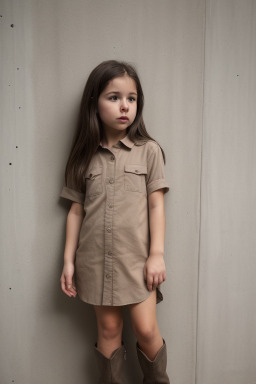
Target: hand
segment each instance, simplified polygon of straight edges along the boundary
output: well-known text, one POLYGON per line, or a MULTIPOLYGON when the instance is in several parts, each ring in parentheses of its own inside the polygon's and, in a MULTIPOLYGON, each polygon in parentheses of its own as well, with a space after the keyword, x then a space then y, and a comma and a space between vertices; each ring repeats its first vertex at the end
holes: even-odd
POLYGON ((63 270, 62 273, 60 280, 61 284, 61 288, 64 293, 70 297, 76 297, 77 294, 75 285, 74 285, 73 281, 73 277, 75 268, 73 263, 68 263, 70 264, 64 264, 63 270))
POLYGON ((147 283, 147 287, 149 291, 155 290, 157 286, 166 280, 166 272, 164 259, 162 255, 158 255, 156 254, 154 255, 149 255, 144 267, 144 279, 145 279, 147 283))

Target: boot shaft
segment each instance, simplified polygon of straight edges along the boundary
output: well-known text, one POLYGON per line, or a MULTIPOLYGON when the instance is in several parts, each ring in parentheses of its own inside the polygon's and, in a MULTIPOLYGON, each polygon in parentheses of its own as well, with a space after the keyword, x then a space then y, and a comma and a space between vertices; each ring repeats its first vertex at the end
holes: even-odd
POLYGON ((165 341, 163 338, 163 346, 159 350, 154 360, 152 361, 148 358, 144 352, 140 348, 137 341, 136 345, 138 360, 144 375, 143 384, 170 384, 170 381, 166 371, 167 363, 167 350, 165 341))
POLYGON ((123 341, 122 344, 119 348, 112 352, 112 353, 109 359, 103 354, 101 352, 97 347, 97 342, 95 345, 95 354, 99 368, 100 376, 98 384, 123 384, 124 382, 123 375, 124 361, 126 358, 126 351, 123 341))

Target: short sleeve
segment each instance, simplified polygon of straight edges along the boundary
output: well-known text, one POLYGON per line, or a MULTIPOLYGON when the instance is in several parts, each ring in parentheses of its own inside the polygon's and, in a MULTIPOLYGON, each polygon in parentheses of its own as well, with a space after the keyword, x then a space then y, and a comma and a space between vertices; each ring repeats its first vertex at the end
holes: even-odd
POLYGON ((60 197, 71 200, 71 201, 79 203, 83 205, 84 205, 85 197, 85 193, 75 190, 71 184, 67 183, 67 187, 66 185, 64 185, 60 194, 60 197))
POLYGON ((170 189, 167 181, 165 176, 163 155, 161 149, 159 145, 157 145, 157 146, 149 156, 147 167, 147 175, 146 179, 147 187, 147 193, 148 195, 154 191, 159 189, 164 188, 164 193, 167 193, 170 189))

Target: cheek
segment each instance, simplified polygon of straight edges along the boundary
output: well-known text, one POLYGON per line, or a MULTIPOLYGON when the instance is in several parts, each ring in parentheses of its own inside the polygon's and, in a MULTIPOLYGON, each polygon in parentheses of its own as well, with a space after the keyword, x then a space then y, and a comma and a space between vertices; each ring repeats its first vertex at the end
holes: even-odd
POLYGON ((109 114, 109 110, 108 106, 104 105, 99 105, 98 108, 98 112, 101 119, 103 120, 107 118, 109 114))
POLYGON ((134 120, 137 114, 137 106, 135 106, 135 108, 133 110, 134 120))

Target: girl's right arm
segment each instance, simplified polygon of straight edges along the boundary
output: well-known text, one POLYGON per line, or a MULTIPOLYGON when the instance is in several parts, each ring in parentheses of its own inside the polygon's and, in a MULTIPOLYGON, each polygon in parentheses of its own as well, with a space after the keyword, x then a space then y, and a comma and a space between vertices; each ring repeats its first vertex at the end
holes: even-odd
POLYGON ((60 279, 61 283, 61 287, 63 292, 70 297, 76 297, 77 293, 73 283, 73 277, 75 269, 75 255, 77 248, 80 231, 82 223, 84 216, 84 208, 81 204, 73 202, 69 212, 67 216, 66 231, 66 240, 64 254, 64 264, 62 274, 60 279))

